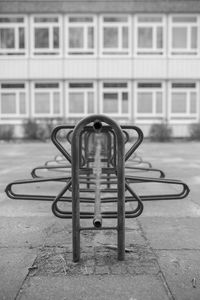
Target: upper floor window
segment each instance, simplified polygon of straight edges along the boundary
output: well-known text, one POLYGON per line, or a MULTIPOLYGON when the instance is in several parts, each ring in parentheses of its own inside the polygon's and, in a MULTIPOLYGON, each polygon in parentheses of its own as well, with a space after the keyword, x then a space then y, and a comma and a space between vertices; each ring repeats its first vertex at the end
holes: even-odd
POLYGON ((170 48, 170 53, 173 55, 194 55, 198 53, 198 20, 196 16, 188 16, 184 15, 186 16, 172 16, 171 18, 169 34, 170 34, 170 40, 169 44, 170 48))
POLYGON ((25 17, 21 16, 8 16, 4 15, 6 16, 0 16, 0 55, 25 55, 27 46, 26 43, 26 21, 25 17))
POLYGON ((35 84, 34 82, 33 97, 33 115, 35 116, 42 117, 61 116, 62 112, 61 111, 61 90, 60 83, 58 82, 36 82, 35 84))
POLYGON ((106 55, 129 55, 130 53, 130 17, 128 16, 124 16, 118 15, 112 16, 108 15, 106 16, 102 16, 101 18, 100 29, 100 40, 101 54, 106 55))
POLYGON ((0 88, 0 113, 1 117, 11 118, 15 117, 23 117, 27 115, 27 110, 28 112, 27 105, 27 96, 26 87, 24 83, 1 83, 0 88))
POLYGON ((141 83, 137 83, 136 94, 136 112, 137 116, 146 117, 162 117, 164 112, 163 97, 163 84, 159 82, 139 82, 141 83))
POLYGON ((129 83, 127 82, 103 82, 102 85, 101 107, 100 109, 101 113, 110 114, 108 115, 125 117, 129 117, 130 115, 130 90, 129 83))
POLYGON ((66 27, 67 41, 67 54, 72 55, 93 55, 95 52, 96 45, 95 34, 95 18, 92 16, 69 16, 67 19, 66 27))
POLYGON ((192 118, 197 117, 197 84, 194 82, 175 82, 171 83, 171 91, 170 114, 173 119, 178 119, 185 118, 190 117, 188 118, 194 117, 192 118))
POLYGON ((37 15, 39 16, 34 16, 32 19, 32 51, 33 55, 59 55, 61 52, 61 21, 60 17, 56 16, 43 16, 37 15))
POLYGON ((164 18, 161 16, 142 15, 140 16, 136 16, 135 36, 136 54, 141 55, 163 55, 164 51, 164 18))
POLYGON ((68 83, 67 92, 67 115, 71 116, 75 116, 79 117, 88 115, 96 112, 95 91, 93 82, 70 82, 68 83))

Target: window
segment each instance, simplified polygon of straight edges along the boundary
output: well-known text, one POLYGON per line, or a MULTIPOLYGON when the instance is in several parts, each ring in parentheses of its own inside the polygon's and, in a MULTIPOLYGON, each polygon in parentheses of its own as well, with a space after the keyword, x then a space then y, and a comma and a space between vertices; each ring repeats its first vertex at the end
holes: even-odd
POLYGON ((163 92, 163 84, 159 82, 140 82, 142 83, 137 83, 136 94, 136 115, 139 117, 162 117, 164 113, 163 92))
POLYGON ((34 99, 33 111, 33 115, 35 116, 42 117, 47 117, 60 116, 62 115, 61 106, 61 90, 60 83, 56 82, 36 82, 38 83, 34 83, 33 99, 34 99))
POLYGON ((164 18, 161 16, 142 15, 140 16, 136 16, 135 36, 136 54, 141 55, 163 55, 164 53, 164 37, 165 39, 164 32, 164 18))
POLYGON ((173 16, 171 17, 170 28, 170 51, 172 55, 194 55, 198 53, 198 27, 197 25, 198 21, 196 16, 173 16))
POLYGON ((130 53, 130 17, 128 16, 122 16, 118 15, 120 16, 102 16, 101 19, 100 38, 101 36, 101 54, 106 55, 129 55, 130 53))
POLYGON ((21 16, 8 16, 4 15, 6 16, 0 16, 0 55, 25 55, 27 47, 26 42, 26 21, 25 17, 21 16))
POLYGON ((32 20, 32 53, 35 55, 59 55, 61 52, 61 21, 60 17, 56 16, 34 16, 32 20))
POLYGON ((192 82, 187 83, 179 82, 173 82, 175 83, 171 83, 171 99, 170 112, 171 118, 177 119, 181 119, 181 117, 187 118, 196 118, 197 116, 197 87, 196 83, 192 82))
POLYGON ((69 84, 68 82, 67 95, 67 100, 68 98, 67 105, 67 115, 80 117, 88 115, 96 112, 95 98, 95 94, 94 83, 92 82, 70 82, 69 84))
POLYGON ((125 82, 103 82, 102 85, 102 93, 101 100, 102 98, 101 105, 101 113, 109 114, 109 115, 113 116, 126 117, 130 117, 130 92, 129 83, 125 82))
POLYGON ((68 16, 66 25, 67 31, 67 53, 70 55, 93 55, 95 52, 96 45, 95 34, 95 18, 92 16, 68 16))
POLYGON ((11 118, 16 117, 23 117, 27 115, 27 110, 28 112, 27 105, 27 96, 26 87, 24 83, 1 83, 0 88, 0 113, 1 117, 11 118))

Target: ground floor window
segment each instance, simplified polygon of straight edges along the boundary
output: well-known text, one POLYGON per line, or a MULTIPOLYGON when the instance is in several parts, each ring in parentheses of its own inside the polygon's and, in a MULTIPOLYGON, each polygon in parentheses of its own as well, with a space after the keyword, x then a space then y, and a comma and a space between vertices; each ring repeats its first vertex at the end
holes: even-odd
POLYGON ((16 117, 23 117, 27 115, 27 94, 26 87, 25 83, 1 83, 0 88, 0 113, 1 117, 11 118, 16 117))
POLYGON ((60 83, 58 82, 35 82, 33 86, 33 114, 34 116, 45 117, 57 116, 61 116, 62 113, 61 108, 61 90, 60 83))

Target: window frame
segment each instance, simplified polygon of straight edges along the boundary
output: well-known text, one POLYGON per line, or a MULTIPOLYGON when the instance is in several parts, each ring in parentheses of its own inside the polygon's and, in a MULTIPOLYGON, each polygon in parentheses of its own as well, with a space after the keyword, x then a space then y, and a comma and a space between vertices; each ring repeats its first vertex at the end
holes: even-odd
POLYGON ((29 47, 28 40, 28 17, 27 15, 19 14, 16 15, 12 14, 0 14, 0 18, 23 18, 24 20, 25 21, 21 23, 16 22, 0 23, 0 28, 13 28, 14 30, 14 34, 15 48, 10 49, 10 48, 0 49, 0 59, 6 57, 18 57, 16 58, 24 57, 22 58, 27 57, 28 53, 28 45, 29 47), (19 48, 19 33, 18 29, 23 27, 24 31, 24 48, 22 49, 19 48), (18 45, 18 47, 15 46, 18 45))
POLYGON ((28 91, 28 90, 26 82, 16 81, 1 81, 0 84, 0 119, 14 119, 19 118, 17 119, 27 118, 29 113, 28 91), (3 92, 7 92, 12 93, 12 90, 14 94, 15 93, 16 112, 15 114, 2 114, 1 108, 2 94, 3 92), (25 113, 23 114, 20 113, 20 92, 23 92, 25 95, 25 113), (11 88, 12 89, 6 88, 2 88, 1 84, 24 84, 24 88, 15 88, 17 89, 11 88))
POLYGON ((195 57, 199 55, 199 28, 199 16, 196 14, 174 14, 169 16, 168 36, 168 42, 169 56, 175 58, 186 56, 190 57, 195 56, 195 57), (187 28, 187 44, 187 48, 174 48, 172 47, 173 39, 173 28, 187 28), (191 33, 192 27, 196 27, 197 29, 197 47, 193 49, 191 47, 191 33), (196 17, 196 22, 173 22, 173 17, 196 17), (189 48, 188 46, 189 44, 190 46, 189 48))
POLYGON ((125 80, 121 79, 123 80, 104 80, 101 82, 100 83, 100 113, 103 114, 109 114, 109 116, 122 118, 131 119, 131 83, 129 80, 125 80), (118 95, 118 111, 117 113, 105 112, 103 110, 104 103, 104 99, 103 94, 106 92, 111 92, 115 93, 117 92, 120 97, 118 95), (128 112, 126 113, 122 113, 122 94, 123 92, 127 92, 128 94, 128 112), (102 85, 104 85, 104 83, 111 83, 115 84, 122 83, 126 83, 127 85, 127 87, 119 88, 114 87, 110 88, 106 88, 102 85), (120 94, 118 93, 121 92, 120 94))
POLYGON ((31 50, 30 50, 32 59, 33 58, 41 58, 49 57, 53 58, 53 57, 57 58, 62 56, 63 48, 63 42, 62 26, 63 28, 62 21, 62 16, 59 14, 35 14, 30 16, 30 34, 31 38, 30 39, 31 50), (49 33, 49 41, 50 47, 46 48, 35 48, 35 29, 37 28, 47 28, 49 33), (53 44, 53 31, 54 27, 58 27, 59 33, 59 47, 54 49, 53 44), (36 23, 33 18, 58 18, 58 22, 40 22, 36 23), (53 54, 51 53, 56 52, 53 54))
POLYGON ((58 117, 58 118, 63 116, 62 107, 63 102, 62 91, 62 82, 58 80, 44 80, 46 81, 41 80, 37 80, 33 82, 32 83, 32 98, 32 111, 31 115, 34 117, 39 118, 51 118, 58 117), (43 93, 49 92, 50 94, 49 102, 50 112, 48 113, 36 113, 35 110, 36 107, 35 102, 35 92, 37 91, 43 93), (60 113, 54 113, 53 110, 53 93, 55 92, 59 92, 60 94, 60 99, 59 103, 60 113), (35 85, 38 84, 52 84, 55 83, 59 85, 59 87, 57 88, 36 88, 35 85))

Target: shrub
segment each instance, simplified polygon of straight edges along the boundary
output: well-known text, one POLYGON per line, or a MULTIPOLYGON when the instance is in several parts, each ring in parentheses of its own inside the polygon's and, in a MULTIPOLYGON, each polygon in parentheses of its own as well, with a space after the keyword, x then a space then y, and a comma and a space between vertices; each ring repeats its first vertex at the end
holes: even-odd
POLYGON ((153 141, 165 142, 170 140, 172 133, 172 129, 166 123, 163 123, 159 124, 153 124, 150 129, 149 136, 150 136, 150 140, 153 141))
POLYGON ((200 123, 194 123, 196 124, 191 124, 189 127, 189 135, 192 140, 200 140, 200 123))
POLYGON ((9 140, 13 138, 14 132, 14 127, 11 125, 5 124, 7 125, 3 124, 1 125, 0 126, 0 140, 9 140))

